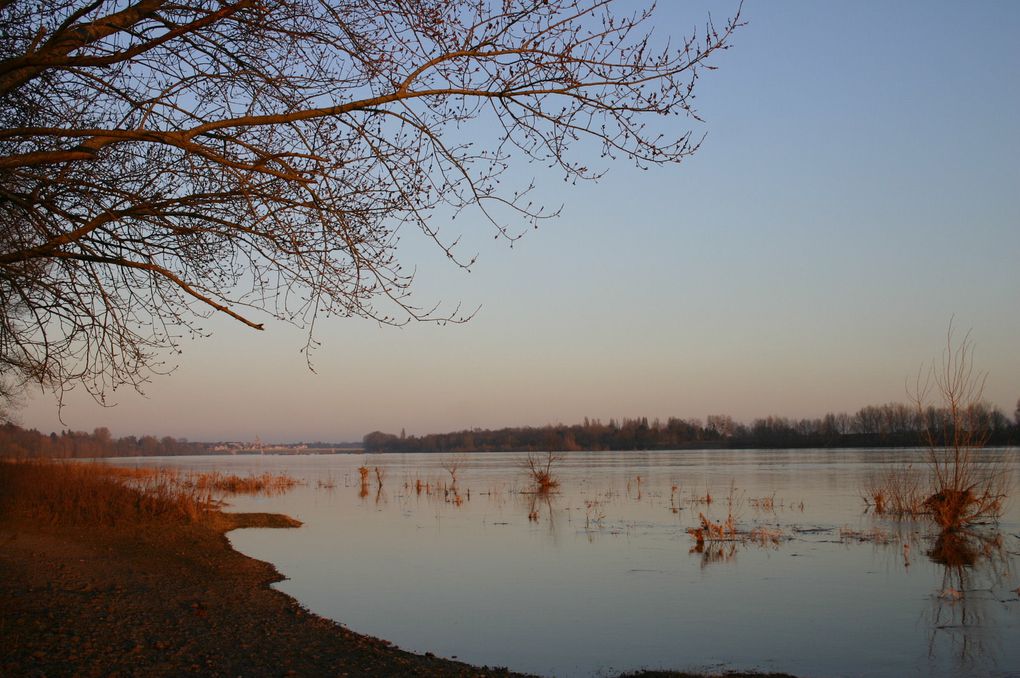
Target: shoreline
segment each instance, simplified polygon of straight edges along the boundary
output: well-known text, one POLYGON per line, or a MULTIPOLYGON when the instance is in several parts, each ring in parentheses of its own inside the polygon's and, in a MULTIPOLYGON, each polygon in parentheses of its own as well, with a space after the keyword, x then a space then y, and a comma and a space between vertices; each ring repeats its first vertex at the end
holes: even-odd
MULTIPOLYGON (((285 578, 271 563, 257 560, 234 550, 226 535, 230 530, 250 527, 273 528, 298 527, 301 523, 278 513, 216 513, 201 523, 179 524, 160 522, 113 527, 44 526, 7 516, 0 519, 0 673, 12 676, 142 676, 191 674, 209 676, 362 676, 524 676, 504 668, 479 667, 448 659, 405 651, 384 640, 353 632, 341 624, 309 612, 294 599, 270 585, 285 578)), ((626 674, 633 676, 697 676, 693 673, 651 671, 626 674)), ((725 673, 729 676, 781 677, 787 674, 725 673)))
POLYGON ((358 634, 337 623, 308 612, 294 599, 270 586, 284 578, 273 565, 241 554, 230 546, 226 532, 246 527, 286 528, 301 524, 280 514, 229 514, 217 512, 207 524, 144 524, 116 527, 50 527, 5 518, 0 523, 0 673, 11 676, 33 675, 138 676, 195 674, 209 676, 368 675, 467 676, 522 675, 404 651, 383 640, 358 634))

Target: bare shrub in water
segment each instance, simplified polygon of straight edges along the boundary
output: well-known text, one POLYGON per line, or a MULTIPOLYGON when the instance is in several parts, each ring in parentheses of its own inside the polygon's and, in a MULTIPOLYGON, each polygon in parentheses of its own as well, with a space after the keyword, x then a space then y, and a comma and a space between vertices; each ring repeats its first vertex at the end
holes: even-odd
POLYGON ((917 419, 921 425, 927 478, 910 466, 891 470, 882 476, 872 478, 861 490, 861 495, 875 513, 903 517, 926 515, 942 530, 957 530, 985 520, 993 520, 1001 516, 1009 479, 1009 469, 1004 456, 996 457, 983 450, 990 436, 989 408, 983 401, 983 390, 987 375, 974 369, 973 356, 974 346, 968 333, 958 345, 954 343, 952 325, 941 358, 920 370, 911 393, 917 419))
POLYGON ((463 465, 463 457, 449 457, 442 459, 441 464, 442 468, 448 472, 451 478, 451 487, 456 489, 458 480, 457 475, 458 471, 463 465))
POLYGON ((940 364, 934 360, 929 370, 919 372, 912 396, 918 415, 924 423, 923 436, 931 479, 931 491, 923 502, 924 510, 942 530, 953 530, 987 519, 994 519, 1001 516, 1008 483, 1008 467, 1001 458, 993 458, 981 452, 989 438, 988 408, 983 401, 983 390, 988 374, 975 371, 973 361, 974 346, 968 333, 959 344, 954 345, 953 330, 950 325, 940 364))
POLYGON ((563 459, 563 455, 550 451, 543 457, 530 452, 520 465, 527 471, 534 483, 537 492, 542 493, 548 492, 559 486, 559 481, 553 473, 553 467, 563 459))

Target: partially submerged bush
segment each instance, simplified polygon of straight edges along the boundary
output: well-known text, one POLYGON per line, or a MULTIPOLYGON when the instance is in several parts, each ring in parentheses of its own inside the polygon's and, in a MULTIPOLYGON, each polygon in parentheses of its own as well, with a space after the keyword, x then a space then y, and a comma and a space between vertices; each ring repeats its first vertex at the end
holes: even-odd
POLYGON ((975 372, 973 364, 973 344, 968 335, 958 344, 954 344, 951 326, 940 362, 933 361, 929 369, 920 371, 912 395, 919 419, 925 422, 922 438, 928 478, 923 478, 909 467, 891 471, 881 478, 873 479, 862 490, 862 497, 876 513, 897 516, 927 516, 943 531, 960 529, 1001 516, 1009 480, 1009 466, 1005 455, 997 456, 983 449, 989 438, 988 407, 982 400, 986 374, 975 372))
POLYGON ((940 363, 933 361, 927 373, 919 372, 913 397, 917 410, 926 423, 923 434, 932 487, 923 503, 925 510, 942 530, 953 530, 987 519, 995 519, 1001 516, 1008 478, 1008 466, 1003 462, 980 453, 990 437, 987 419, 983 415, 988 409, 983 402, 983 390, 987 374, 975 372, 973 362, 973 343, 967 334, 959 344, 954 345, 951 325, 940 363))
POLYGON ((528 472, 534 484, 537 492, 542 493, 548 492, 559 486, 559 481, 553 473, 553 467, 562 460, 563 456, 550 451, 543 457, 530 452, 520 465, 528 472))

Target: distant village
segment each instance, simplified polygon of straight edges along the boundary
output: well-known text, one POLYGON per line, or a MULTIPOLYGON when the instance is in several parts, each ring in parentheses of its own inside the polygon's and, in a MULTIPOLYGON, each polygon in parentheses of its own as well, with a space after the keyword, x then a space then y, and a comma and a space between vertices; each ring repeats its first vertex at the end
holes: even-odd
POLYGON ((277 455, 300 454, 330 454, 354 452, 361 452, 363 448, 361 443, 284 443, 264 444, 257 437, 255 441, 243 442, 230 441, 210 444, 208 449, 210 453, 219 454, 270 454, 277 455))
POLYGON ((78 458, 231 454, 236 455, 268 454, 276 455, 356 453, 362 451, 362 442, 263 443, 257 435, 252 441, 195 442, 168 436, 160 438, 151 435, 114 437, 106 427, 99 427, 90 432, 68 430, 46 434, 34 429, 26 429, 9 422, 0 426, 0 450, 4 450, 6 455, 17 458, 78 458))

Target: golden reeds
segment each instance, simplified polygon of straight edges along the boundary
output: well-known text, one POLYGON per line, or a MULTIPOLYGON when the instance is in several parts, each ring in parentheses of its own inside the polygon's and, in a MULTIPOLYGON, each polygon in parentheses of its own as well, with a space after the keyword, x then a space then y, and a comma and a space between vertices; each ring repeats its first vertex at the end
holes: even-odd
POLYGON ((32 461, 17 463, 0 463, 0 511, 6 514, 53 525, 114 525, 152 521, 195 522, 205 514, 212 499, 195 488, 177 482, 175 473, 156 470, 133 473, 114 471, 104 464, 32 461))
POLYGON ((187 473, 165 468, 124 468, 99 463, 42 461, 16 462, 0 462, 0 507, 5 512, 51 524, 86 524, 109 525, 143 522, 155 519, 188 522, 197 522, 212 509, 222 506, 222 501, 215 495, 249 493, 280 493, 291 488, 299 482, 290 476, 267 473, 245 477, 217 473, 187 473))
POLYGON ((299 481, 286 474, 275 474, 267 472, 260 474, 250 474, 246 476, 242 476, 217 472, 193 473, 184 477, 182 483, 200 490, 205 490, 229 494, 277 494, 285 492, 298 485, 299 481))

